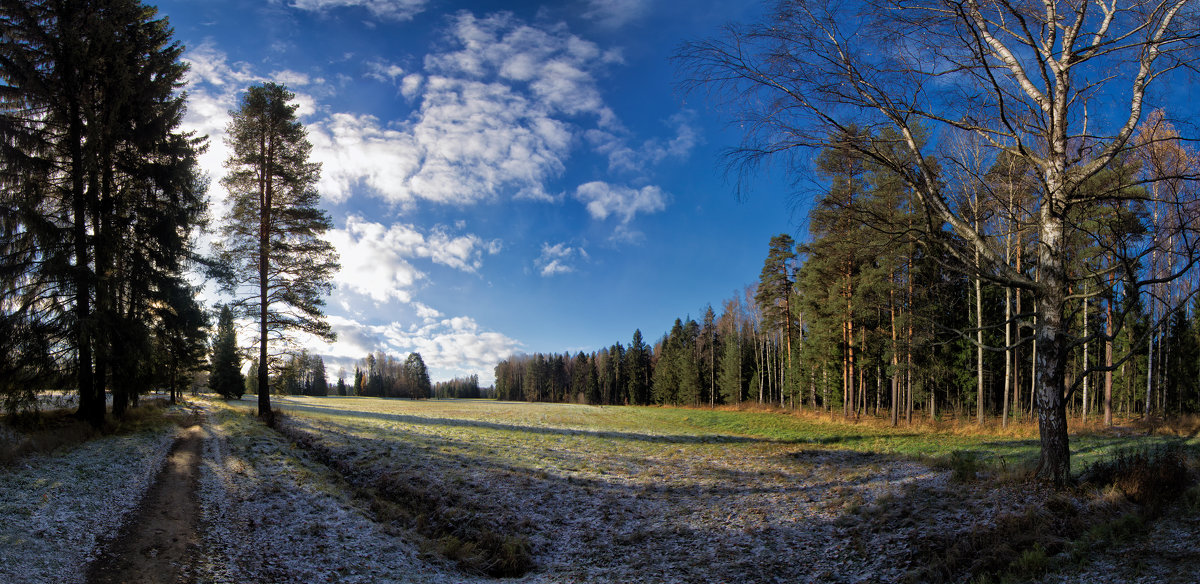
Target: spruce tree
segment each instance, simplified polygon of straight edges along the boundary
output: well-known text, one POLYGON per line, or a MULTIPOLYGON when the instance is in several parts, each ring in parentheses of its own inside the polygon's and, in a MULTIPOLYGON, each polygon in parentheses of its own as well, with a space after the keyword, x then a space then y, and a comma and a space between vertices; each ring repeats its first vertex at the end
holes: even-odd
POLYGON ((245 390, 245 380, 241 371, 241 357, 238 351, 233 312, 228 306, 222 306, 219 314, 217 329, 213 340, 209 386, 213 391, 227 399, 240 399, 245 390))

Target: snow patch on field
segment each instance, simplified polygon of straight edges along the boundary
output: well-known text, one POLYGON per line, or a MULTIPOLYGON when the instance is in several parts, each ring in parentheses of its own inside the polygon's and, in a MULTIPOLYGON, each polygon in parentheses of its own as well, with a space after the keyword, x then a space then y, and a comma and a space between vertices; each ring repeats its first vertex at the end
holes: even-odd
POLYGON ((30 584, 83 582, 87 565, 98 555, 100 545, 117 534, 123 517, 136 506, 159 472, 176 436, 176 427, 169 427, 127 435, 106 437, 86 442, 66 452, 28 456, 0 472, 0 582, 20 582, 30 584))

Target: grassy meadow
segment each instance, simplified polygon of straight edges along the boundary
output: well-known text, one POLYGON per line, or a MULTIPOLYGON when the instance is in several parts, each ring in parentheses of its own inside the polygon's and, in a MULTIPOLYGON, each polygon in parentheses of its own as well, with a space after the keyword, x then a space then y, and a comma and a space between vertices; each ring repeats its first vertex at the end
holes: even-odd
MULTIPOLYGON (((712 444, 790 447, 800 445, 811 448, 897 456, 930 462, 947 459, 956 451, 974 453, 985 466, 1030 468, 1037 463, 1039 445, 1035 423, 1014 423, 1003 429, 995 419, 981 427, 970 421, 935 422, 921 421, 892 427, 884 420, 869 417, 859 421, 846 421, 838 414, 801 414, 756 410, 602 406, 474 400, 392 400, 356 397, 289 397, 275 400, 277 407, 295 414, 353 425, 365 429, 376 427, 383 435, 399 430, 436 435, 454 435, 469 431, 531 444, 544 443, 547 436, 572 437, 572 443, 591 450, 597 442, 612 445, 638 441, 689 446, 712 444)), ((1072 468, 1076 473, 1120 450, 1182 442, 1194 449, 1200 442, 1195 432, 1165 428, 1155 433, 1142 426, 1122 426, 1111 432, 1092 422, 1081 430, 1071 425, 1072 468)))
MULTIPOLYGON (((777 412, 451 400, 405 400, 287 397, 274 401, 285 414, 281 429, 303 452, 335 471, 376 518, 418 542, 426 560, 445 562, 464 573, 536 581, 686 582, 733 581, 754 574, 821 581, 860 577, 880 581, 939 581, 948 574, 1003 578, 1028 572, 1029 554, 1064 553, 1096 523, 1115 521, 1128 514, 1116 493, 1076 493, 1067 505, 1043 485, 1024 481, 1038 460, 1037 430, 1030 424, 997 427, 951 422, 894 427, 878 419, 849 422, 823 415, 799 415, 777 412), (984 550, 980 542, 1013 542, 984 550)), ((1155 433, 1129 426, 1113 431, 1085 431, 1072 435, 1073 465, 1077 473, 1128 449, 1181 443, 1194 452, 1195 434, 1155 433)), ((1029 574, 1039 575, 1057 565, 1043 560, 1029 574)))
POLYGON ((1071 435, 1075 473, 1095 476, 1093 464, 1110 470, 1105 484, 1090 478, 1062 492, 1026 479, 1038 459, 1037 428, 1028 423, 1000 427, 950 421, 891 427, 882 419, 845 422, 838 416, 743 410, 600 406, 472 400, 408 400, 350 397, 273 397, 279 416, 274 430, 255 418, 255 395, 236 401, 192 397, 183 405, 136 415, 138 423, 114 435, 48 442, 31 433, 11 455, 0 471, 0 513, 6 520, 1 536, 0 573, 34 582, 83 581, 87 564, 137 502, 172 444, 174 415, 202 421, 205 439, 197 489, 201 526, 193 576, 204 582, 409 582, 422 584, 509 581, 522 583, 825 582, 1095 581, 1100 579, 1165 581, 1200 570, 1188 545, 1200 529, 1200 490, 1120 454, 1136 448, 1184 445, 1186 472, 1195 475, 1196 433, 1182 426, 1148 429, 1129 422, 1114 429, 1085 429, 1071 435), (1154 502, 1163 493, 1120 482, 1127 470, 1185 495, 1164 508, 1154 502), (123 493, 119 498, 89 496, 97 492, 123 493))

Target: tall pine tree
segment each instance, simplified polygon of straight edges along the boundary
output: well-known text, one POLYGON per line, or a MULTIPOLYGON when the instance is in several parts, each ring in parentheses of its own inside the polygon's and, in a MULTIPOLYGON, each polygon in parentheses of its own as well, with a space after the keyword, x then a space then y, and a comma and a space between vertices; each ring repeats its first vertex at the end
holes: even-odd
POLYGON ((222 180, 234 202, 223 227, 222 259, 234 269, 225 287, 238 295, 234 305, 259 322, 258 415, 272 422, 268 380, 273 356, 268 345, 271 336, 286 338, 293 330, 330 340, 335 337, 322 312, 325 297, 332 289, 331 277, 339 267, 333 246, 321 237, 332 225, 326 213, 317 207, 319 196, 316 188, 321 166, 308 160, 312 147, 296 114, 295 96, 282 85, 268 83, 252 86, 245 92, 228 128, 228 143, 232 152, 226 163, 228 172, 222 180))

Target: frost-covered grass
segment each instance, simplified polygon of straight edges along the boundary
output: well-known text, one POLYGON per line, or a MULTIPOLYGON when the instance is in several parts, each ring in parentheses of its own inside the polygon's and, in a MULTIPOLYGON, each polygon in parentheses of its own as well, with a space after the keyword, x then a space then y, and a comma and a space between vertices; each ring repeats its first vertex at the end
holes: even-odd
MULTIPOLYGON (((575 431, 600 437, 620 438, 623 432, 649 440, 710 442, 749 441, 803 445, 859 452, 905 456, 923 460, 945 458, 957 451, 975 451, 983 462, 1019 467, 1035 463, 1040 449, 1036 426, 1028 423, 1005 430, 994 427, 977 428, 974 424, 919 423, 916 429, 903 425, 893 428, 880 421, 846 423, 839 417, 790 415, 773 412, 645 407, 609 407, 571 404, 534 404, 480 400, 433 400, 417 402, 356 397, 294 398, 278 402, 297 411, 335 416, 355 416, 378 414, 420 423, 466 424, 477 423, 479 427, 512 428, 536 433, 537 429, 575 431)), ((1106 432, 1086 431, 1071 435, 1072 465, 1078 471, 1122 448, 1156 445, 1178 439, 1163 435, 1120 435, 1106 432)), ((1200 439, 1193 433, 1187 443, 1194 448, 1200 446, 1200 439)))
POLYGON ((176 426, 160 421, 155 424, 145 424, 138 431, 93 439, 46 454, 30 454, 0 469, 0 582, 45 583, 83 582, 87 565, 99 551, 99 545, 115 535, 125 514, 135 507, 159 471, 175 436, 176 426))
MULTIPOLYGON (((333 464, 354 487, 414 501, 424 512, 403 510, 388 519, 411 531, 414 538, 436 538, 420 526, 439 523, 474 526, 464 532, 490 532, 529 542, 536 568, 520 582, 694 582, 760 580, 802 581, 868 577, 886 581, 900 580, 905 571, 906 536, 916 525, 887 534, 889 548, 882 553, 864 544, 843 520, 847 514, 883 500, 897 501, 915 490, 934 500, 951 489, 946 474, 904 457, 872 453, 871 441, 841 438, 828 429, 815 441, 802 420, 789 422, 786 416, 737 412, 457 401, 411 401, 358 398, 286 398, 275 402, 289 414, 284 427, 318 457, 333 464)), ((985 519, 1020 502, 1015 492, 1002 489, 961 504, 954 516, 985 519)), ((424 547, 439 550, 435 540, 424 547)))
POLYGON ((196 571, 198 581, 218 583, 265 582, 279 583, 356 582, 462 582, 460 577, 450 579, 439 566, 417 559, 419 552, 403 534, 391 533, 351 499, 351 489, 327 468, 319 464, 249 414, 250 408, 213 400, 205 404, 210 413, 206 425, 208 431, 200 474, 202 552, 196 571))

